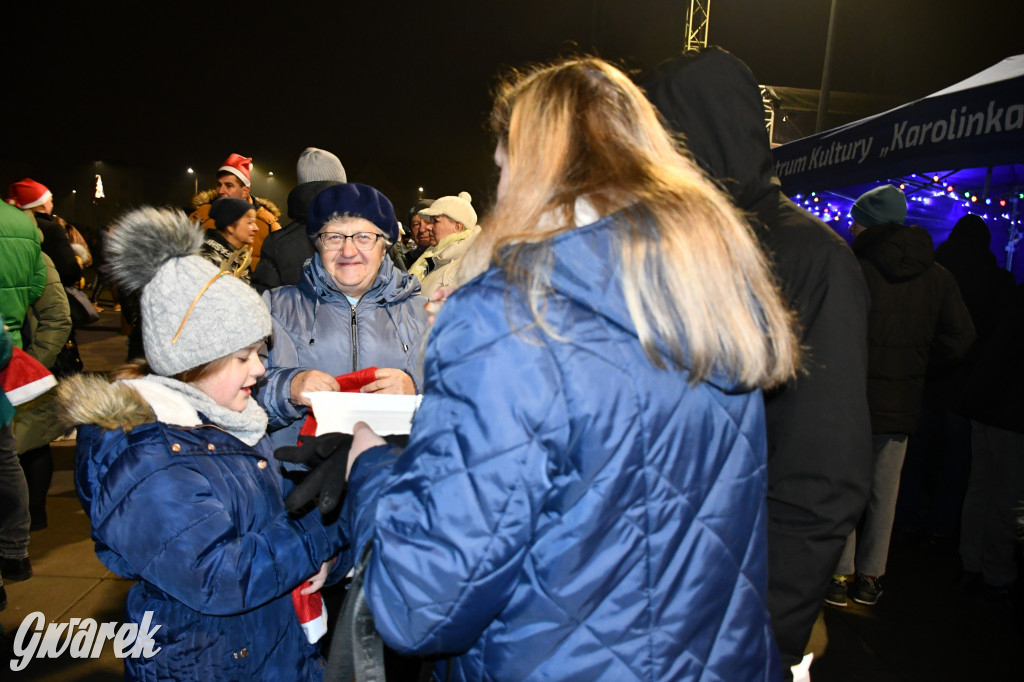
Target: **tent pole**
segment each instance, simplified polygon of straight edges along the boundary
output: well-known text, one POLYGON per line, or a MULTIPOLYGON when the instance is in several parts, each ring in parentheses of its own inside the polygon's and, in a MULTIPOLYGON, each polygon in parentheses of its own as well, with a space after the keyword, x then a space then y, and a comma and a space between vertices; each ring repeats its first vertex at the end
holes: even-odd
POLYGON ((815 133, 822 132, 824 125, 825 115, 827 111, 829 99, 830 77, 833 37, 837 4, 838 0, 831 0, 831 7, 827 34, 821 87, 820 92, 815 133))

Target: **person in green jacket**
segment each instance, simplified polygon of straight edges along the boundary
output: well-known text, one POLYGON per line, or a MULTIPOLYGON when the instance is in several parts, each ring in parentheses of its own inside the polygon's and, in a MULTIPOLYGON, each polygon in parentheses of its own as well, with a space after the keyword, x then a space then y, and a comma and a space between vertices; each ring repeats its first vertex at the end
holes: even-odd
POLYGON ((0 307, 3 324, 7 327, 14 346, 22 347, 21 331, 29 306, 40 297, 46 284, 46 267, 42 257, 40 233, 30 216, 10 205, 0 202, 0 307))

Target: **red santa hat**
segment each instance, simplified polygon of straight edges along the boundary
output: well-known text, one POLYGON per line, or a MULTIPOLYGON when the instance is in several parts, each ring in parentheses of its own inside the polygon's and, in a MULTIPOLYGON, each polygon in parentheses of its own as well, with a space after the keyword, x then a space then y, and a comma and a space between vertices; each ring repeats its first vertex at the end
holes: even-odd
POLYGON ((36 360, 20 348, 15 345, 8 366, 0 371, 0 386, 13 406, 17 406, 25 403, 41 395, 57 384, 56 380, 52 373, 36 360))
POLYGON ((310 584, 309 580, 293 590, 292 595, 293 604, 301 627, 309 643, 314 644, 326 634, 328 628, 326 607, 322 596, 319 592, 304 595, 300 592, 310 584))
POLYGON ((252 158, 248 157, 244 157, 236 153, 232 153, 218 170, 218 172, 224 171, 229 172, 235 175, 243 182, 246 187, 249 187, 251 183, 250 177, 252 158))
POLYGON ((10 185, 7 203, 21 209, 27 209, 36 207, 42 205, 52 198, 52 194, 48 188, 40 183, 28 178, 26 178, 10 185))

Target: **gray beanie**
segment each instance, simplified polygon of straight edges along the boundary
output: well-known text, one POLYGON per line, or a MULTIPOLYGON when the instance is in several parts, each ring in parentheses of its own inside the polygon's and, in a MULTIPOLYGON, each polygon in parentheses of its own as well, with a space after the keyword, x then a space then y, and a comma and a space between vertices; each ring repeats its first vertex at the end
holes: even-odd
POLYGON ((308 147, 300 155, 297 165, 297 180, 299 184, 317 181, 331 181, 347 183, 347 176, 344 168, 337 156, 327 151, 313 147, 308 147))
POLYGON ((874 227, 886 223, 904 224, 907 213, 907 205, 904 193, 895 186, 887 184, 875 188, 861 195, 851 207, 851 214, 855 222, 866 228, 874 227))
POLYGON ((197 254, 203 239, 203 230, 180 211, 147 207, 127 213, 113 224, 106 248, 111 275, 128 292, 140 290, 143 342, 146 358, 155 373, 165 376, 173 376, 230 354, 268 337, 272 331, 269 311, 255 290, 228 272, 221 274, 221 269, 197 254))

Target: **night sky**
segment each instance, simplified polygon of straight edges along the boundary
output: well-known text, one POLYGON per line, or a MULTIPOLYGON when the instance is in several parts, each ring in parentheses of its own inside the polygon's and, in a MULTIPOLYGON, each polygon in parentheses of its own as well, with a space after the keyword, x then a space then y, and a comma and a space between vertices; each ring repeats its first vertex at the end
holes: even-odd
MULTIPOLYGON (((142 3, 106 10, 106 3, 25 3, 5 9, 3 51, 7 90, 2 107, 4 141, 0 153, 2 186, 28 175, 52 187, 60 210, 74 219, 84 208, 70 199, 72 189, 91 195, 92 170, 103 173, 109 211, 141 202, 186 204, 195 180, 184 172, 190 165, 199 172, 199 188, 213 186, 213 172, 231 151, 254 157, 254 192, 281 203, 294 184, 295 160, 305 146, 323 147, 339 155, 351 180, 375 184, 392 198, 401 216, 423 185, 427 197, 469 190, 480 210, 490 201, 495 177, 486 122, 492 87, 503 70, 576 52, 595 53, 630 69, 645 70, 682 49, 687 0, 558 0, 506 2, 479 0, 409 3, 243 3, 142 3)), ((949 85, 1012 54, 1024 52, 1024 3, 1019 0, 839 0, 831 88, 909 101, 949 85)), ((762 84, 819 88, 830 0, 712 0, 709 40, 746 60, 762 84)))

